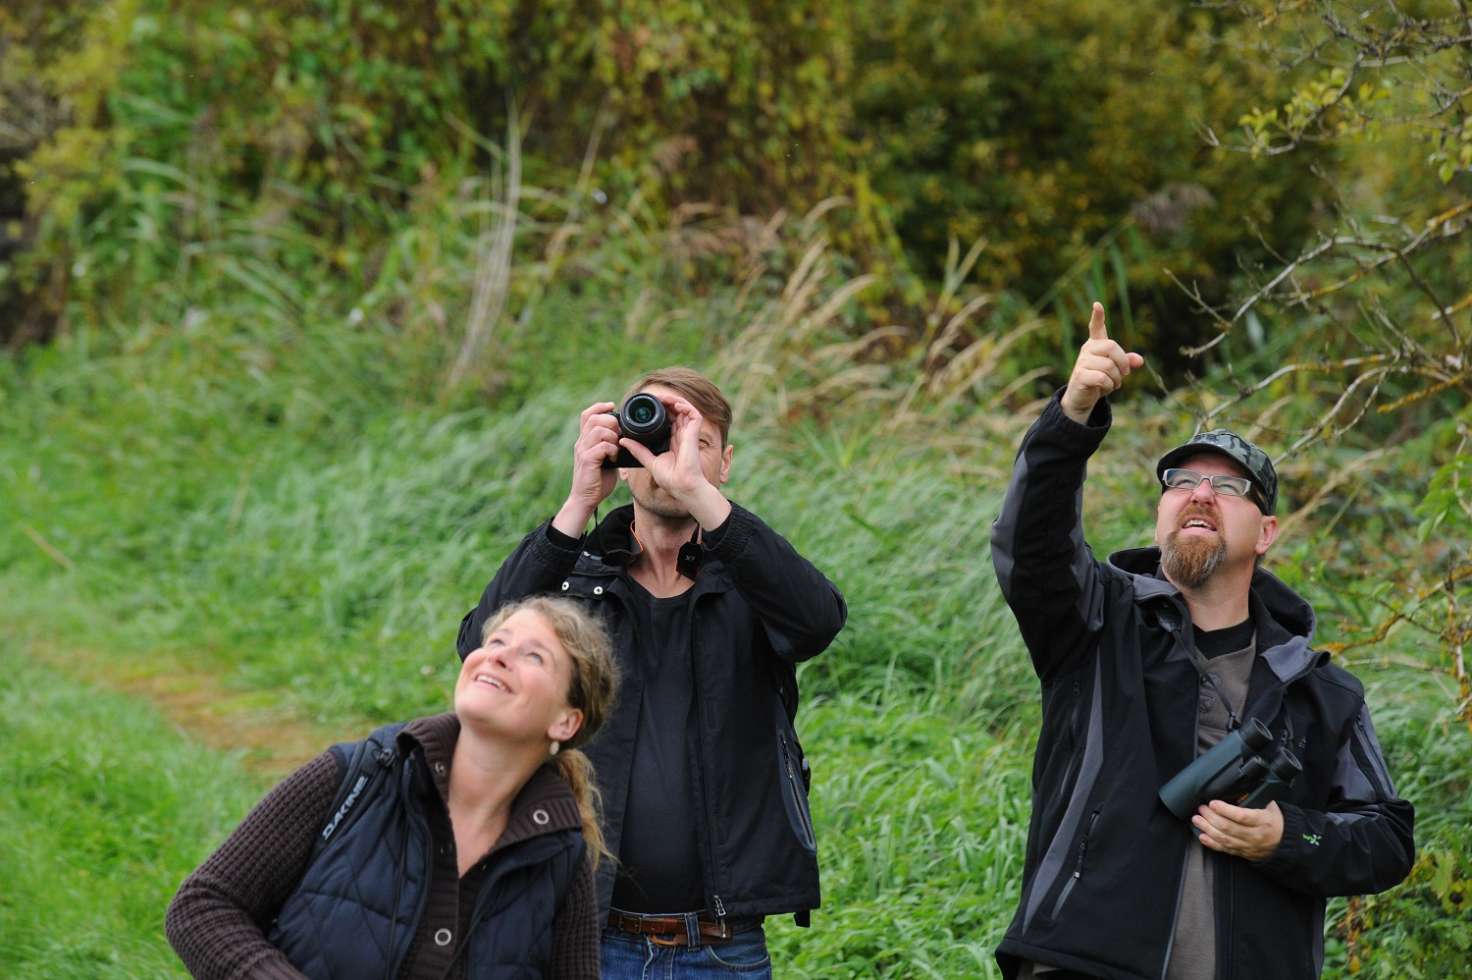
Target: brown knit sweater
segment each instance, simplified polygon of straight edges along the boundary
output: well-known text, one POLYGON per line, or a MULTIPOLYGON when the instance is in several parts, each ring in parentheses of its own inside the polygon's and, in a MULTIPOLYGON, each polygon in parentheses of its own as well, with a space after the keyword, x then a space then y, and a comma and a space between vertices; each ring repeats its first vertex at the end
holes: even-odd
MULTIPOLYGON (((224 980, 249 977, 270 980, 301 980, 302 976, 266 938, 264 933, 305 872, 314 841, 329 817, 340 779, 336 760, 326 751, 274 787, 221 846, 181 886, 168 910, 165 929, 172 945, 194 977, 224 980)), ((465 956, 456 957, 491 857, 501 849, 536 834, 580 827, 577 808, 571 789, 550 764, 536 771, 514 800, 507 827, 493 847, 463 878, 459 876, 454 837, 447 810, 449 770, 459 730, 459 720, 450 714, 415 720, 399 736, 420 750, 437 792, 424 800, 433 840, 433 864, 425 911, 399 974, 401 980, 465 976, 465 956), (427 939, 443 927, 457 939, 448 947, 437 947, 427 939), (534 822, 531 814, 541 808, 552 820, 543 826, 534 822)), ((596 980, 599 975, 597 901, 590 856, 561 903, 554 921, 553 958, 548 976, 554 980, 596 980)))

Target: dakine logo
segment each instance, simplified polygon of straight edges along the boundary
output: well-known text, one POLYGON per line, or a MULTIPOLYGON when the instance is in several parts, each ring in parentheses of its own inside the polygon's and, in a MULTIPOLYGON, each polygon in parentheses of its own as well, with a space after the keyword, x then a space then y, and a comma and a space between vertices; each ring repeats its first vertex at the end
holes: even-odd
POLYGON ((368 777, 364 775, 359 777, 350 793, 330 822, 324 829, 321 836, 325 842, 335 831, 343 819, 350 810, 368 781, 368 777))

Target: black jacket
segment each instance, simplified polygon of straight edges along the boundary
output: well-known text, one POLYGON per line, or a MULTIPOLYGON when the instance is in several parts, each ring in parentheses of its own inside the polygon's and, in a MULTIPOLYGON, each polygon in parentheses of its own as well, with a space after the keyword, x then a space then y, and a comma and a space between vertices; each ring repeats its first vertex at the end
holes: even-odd
MULTIPOLYGON (((798 703, 794 665, 823 651, 844 625, 847 609, 837 589, 784 539, 748 511, 734 504, 728 521, 703 537, 703 558, 695 577, 690 645, 695 731, 689 755, 698 768, 693 775, 706 907, 717 916, 739 918, 809 910, 820 905, 816 848, 802 777, 802 754, 791 723, 798 703)), ((586 749, 595 767, 603 801, 604 832, 611 852, 619 853, 643 680, 635 650, 630 595, 622 572, 632 557, 632 504, 613 511, 578 545, 545 524, 532 532, 500 567, 477 607, 463 619, 456 647, 462 659, 478 646, 483 623, 502 604, 538 593, 564 594, 585 600, 602 614, 611 632, 623 677, 615 711, 586 749)), ((612 861, 600 867, 599 906, 606 915, 614 884, 612 861)))
MULTIPOLYGON (((1031 960, 1110 978, 1159 979, 1168 961, 1190 829, 1157 800, 1158 788, 1195 757, 1199 676, 1186 652, 1192 624, 1180 592, 1158 573, 1159 551, 1139 548, 1097 562, 1083 539, 1080 507, 1087 460, 1109 430, 1110 410, 1102 400, 1085 426, 1066 418, 1055 396, 1023 441, 993 538, 993 563, 1042 683, 1043 715, 1033 771, 1033 802, 1020 907, 996 953, 1006 977, 1015 976, 1018 960, 1031 960)), ((1412 864, 1413 808, 1395 795, 1357 679, 1312 649, 1312 609, 1277 578, 1259 569, 1252 581, 1250 603, 1258 649, 1243 715, 1264 722, 1305 765, 1282 808, 1285 834, 1274 855, 1259 864, 1208 851, 1215 868, 1218 980, 1317 977, 1321 968, 1325 897, 1384 890, 1402 880, 1412 864)))

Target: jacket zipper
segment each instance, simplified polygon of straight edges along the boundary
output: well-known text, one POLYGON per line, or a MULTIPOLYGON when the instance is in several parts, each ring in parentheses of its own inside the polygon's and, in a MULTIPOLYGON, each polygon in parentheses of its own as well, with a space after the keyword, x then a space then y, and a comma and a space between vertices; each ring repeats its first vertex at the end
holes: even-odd
POLYGON ((785 737, 785 733, 779 732, 779 737, 781 744, 786 775, 793 792, 794 803, 798 814, 799 822, 806 837, 806 841, 815 843, 815 835, 803 805, 803 795, 800 790, 799 781, 794 771, 788 741, 785 737))
MULTIPOLYGON (((1193 834, 1188 841, 1181 857, 1177 894, 1171 919, 1165 952, 1160 974, 1160 980, 1165 980, 1172 954, 1179 913, 1184 893, 1185 874, 1190 855, 1190 845, 1196 841, 1193 834)), ((1191 745, 1193 760, 1196 755, 1196 747, 1199 742, 1200 711, 1199 704, 1200 691, 1199 686, 1196 694, 1198 701, 1193 706, 1193 720, 1191 745)), ((1181 634, 1176 633, 1177 644, 1183 642, 1181 634)))
POLYGON ((1235 884, 1232 863, 1224 860, 1218 860, 1217 869, 1224 880, 1225 906, 1225 929, 1218 926, 1214 944, 1217 958, 1218 976, 1225 979, 1233 976, 1232 957, 1233 952, 1229 939, 1233 934, 1233 924, 1235 917, 1235 884))
MULTIPOLYGON (((405 923, 409 929, 409 943, 400 944, 395 936, 394 941, 399 951, 390 951, 393 958, 390 970, 385 976, 397 978, 412 944, 414 932, 423 919, 424 911, 428 903, 430 889, 424 886, 420 891, 418 905, 412 921, 405 923)), ((426 870, 433 868, 433 848, 432 837, 426 821, 418 811, 417 807, 405 806, 406 818, 419 829, 424 842, 423 851, 424 866, 426 870)), ((410 763, 405 759, 404 767, 409 768, 410 763)), ((416 789, 411 785, 408 789, 412 792, 416 789)), ((408 846, 407 838, 404 847, 408 846)))
POLYGON ((1073 872, 1055 901, 1050 918, 1056 919, 1063 905, 1077 882, 1081 877, 1084 866, 1089 841, 1101 810, 1096 808, 1091 814, 1086 828, 1080 842, 1078 857, 1073 872))

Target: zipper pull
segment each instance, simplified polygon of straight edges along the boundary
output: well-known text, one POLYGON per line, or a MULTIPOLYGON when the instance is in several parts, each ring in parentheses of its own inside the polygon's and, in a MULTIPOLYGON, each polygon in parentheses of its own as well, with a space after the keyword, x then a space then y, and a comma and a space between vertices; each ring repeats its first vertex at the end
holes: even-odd
POLYGON ((717 917, 724 918, 727 914, 726 909, 719 895, 712 895, 715 913, 717 917))

